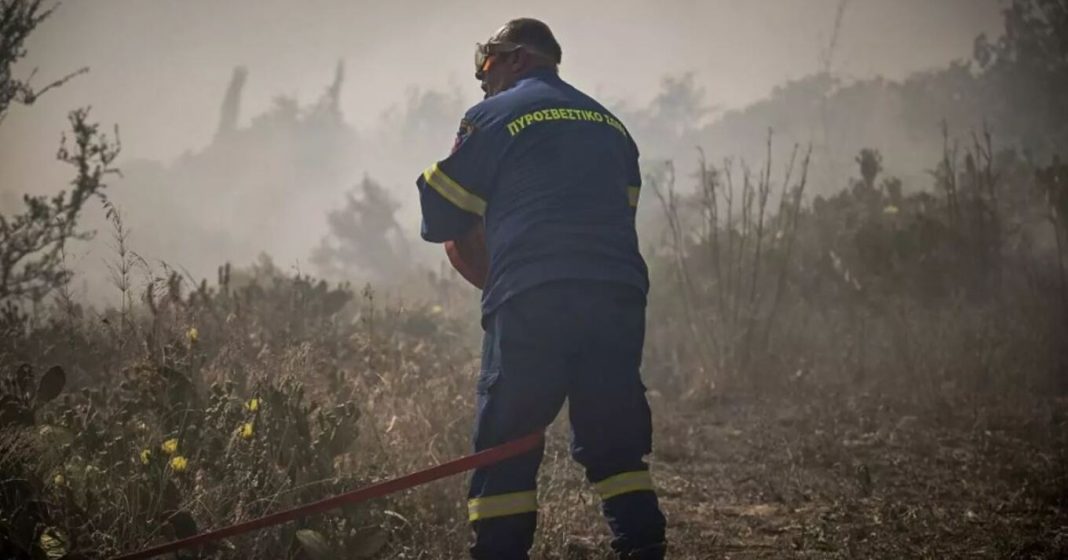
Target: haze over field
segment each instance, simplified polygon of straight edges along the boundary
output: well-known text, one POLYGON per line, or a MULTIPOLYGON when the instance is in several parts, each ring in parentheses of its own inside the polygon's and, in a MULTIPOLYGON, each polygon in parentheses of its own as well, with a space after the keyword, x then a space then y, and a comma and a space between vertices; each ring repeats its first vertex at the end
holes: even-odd
MULTIPOLYGON (((778 85, 826 70, 846 84, 882 76, 892 81, 970 57, 976 35, 999 33, 1001 7, 996 0, 892 1, 873 0, 654 2, 629 1, 596 3, 542 2, 535 9, 521 3, 455 2, 358 3, 338 1, 290 2, 184 2, 88 1, 66 3, 28 40, 29 55, 18 68, 24 75, 38 67, 37 84, 87 65, 91 71, 41 98, 34 106, 15 108, 0 129, 0 210, 14 208, 22 192, 51 193, 66 185, 70 173, 52 158, 69 109, 91 104, 96 121, 120 126, 124 150, 119 164, 126 176, 109 191, 133 230, 131 245, 145 255, 188 268, 196 276, 209 275, 221 261, 247 262, 266 250, 282 265, 308 268, 309 255, 326 232, 326 212, 345 205, 345 194, 366 176, 379 183, 398 205, 395 238, 416 238, 417 216, 412 178, 432 159, 445 155, 461 111, 481 98, 470 64, 472 46, 509 18, 527 14, 551 24, 564 48, 563 77, 603 100, 633 129, 647 159, 676 158, 680 169, 691 169, 697 144, 718 158, 734 155, 756 160, 768 126, 782 133, 777 148, 821 140, 812 122, 790 123, 763 114, 723 121, 722 116, 768 97, 778 85), (251 130, 231 149, 217 143, 221 104, 235 66, 248 69, 233 127, 251 130), (298 124, 303 110, 318 103, 334 79, 338 60, 345 64, 333 111, 319 123, 298 124)), ((109 249, 99 241, 74 253, 78 268, 95 269, 109 249)), ((931 161, 902 162, 891 146, 888 167, 905 175, 921 175, 931 161)), ((871 114, 870 135, 897 126, 895 114, 871 114)), ((822 167, 818 150, 815 168, 841 180, 849 169, 822 167)), ((934 121, 920 145, 924 150, 940 141, 934 121)), ((432 261, 440 256, 434 247, 405 248, 432 261)), ((794 107, 804 119, 814 114, 813 107, 794 107)), ((852 152, 838 158, 850 163, 852 152)))

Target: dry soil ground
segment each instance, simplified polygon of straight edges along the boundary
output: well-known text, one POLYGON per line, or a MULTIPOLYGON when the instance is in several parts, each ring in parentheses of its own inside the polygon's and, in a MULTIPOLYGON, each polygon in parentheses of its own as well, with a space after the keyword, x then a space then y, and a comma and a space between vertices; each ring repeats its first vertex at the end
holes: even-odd
MULTIPOLYGON (((851 397, 815 392, 774 399, 739 398, 681 405, 653 397, 657 436, 652 466, 670 528, 671 558, 701 559, 842 558, 980 558, 1045 559, 1068 558, 1068 399, 998 399, 998 403, 933 399, 921 404, 896 401, 884 395, 851 397)), ((596 499, 579 489, 584 483, 567 456, 565 430, 553 429, 541 478, 557 488, 543 488, 542 526, 534 558, 606 559, 607 532, 597 517, 596 499)))
POLYGON ((843 397, 825 394, 797 395, 775 400, 712 401, 685 408, 657 406, 658 438, 654 466, 677 555, 684 558, 1068 558, 1068 400, 1051 398, 999 403, 935 400, 920 405, 895 402, 885 396, 843 397))

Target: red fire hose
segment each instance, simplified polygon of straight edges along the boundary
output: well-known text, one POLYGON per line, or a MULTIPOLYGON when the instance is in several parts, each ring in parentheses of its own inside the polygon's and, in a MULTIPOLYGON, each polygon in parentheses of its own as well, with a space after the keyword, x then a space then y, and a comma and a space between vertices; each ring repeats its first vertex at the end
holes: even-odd
POLYGON ((111 560, 137 560, 150 558, 162 554, 203 544, 216 540, 283 523, 301 517, 387 495, 472 469, 488 466, 509 458, 528 452, 542 443, 544 434, 537 432, 498 446, 407 475, 381 482, 332 497, 237 524, 116 557, 111 560))

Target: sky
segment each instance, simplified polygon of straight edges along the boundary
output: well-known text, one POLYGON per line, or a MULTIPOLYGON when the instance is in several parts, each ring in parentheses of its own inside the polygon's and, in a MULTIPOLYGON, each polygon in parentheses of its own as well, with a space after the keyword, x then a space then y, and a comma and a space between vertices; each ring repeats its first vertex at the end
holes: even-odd
MULTIPOLYGON (((245 119, 262 112, 276 95, 296 95, 303 103, 316 98, 331 80, 336 62, 344 59, 348 76, 341 104, 346 120, 362 130, 373 129, 384 111, 397 105, 411 87, 457 90, 473 104, 481 97, 471 65, 473 46, 511 17, 533 16, 549 23, 563 47, 562 75, 577 86, 606 100, 642 105, 654 96, 664 76, 693 72, 712 106, 722 109, 739 108, 768 94, 775 85, 816 71, 830 40, 840 0, 625 0, 580 2, 553 0, 534 2, 443 0, 376 2, 336 0, 68 0, 27 40, 28 56, 17 68, 19 76, 37 68, 37 86, 87 65, 90 71, 42 97, 33 107, 15 107, 0 127, 0 195, 59 190, 68 174, 53 158, 68 110, 89 104, 98 122, 120 126, 124 160, 146 158, 166 162, 209 143, 217 123, 219 106, 233 67, 244 64, 250 72, 241 110, 245 119)), ((879 75, 892 79, 968 56, 977 33, 996 34, 1000 25, 999 0, 848 0, 830 67, 842 78, 862 79, 879 75)))

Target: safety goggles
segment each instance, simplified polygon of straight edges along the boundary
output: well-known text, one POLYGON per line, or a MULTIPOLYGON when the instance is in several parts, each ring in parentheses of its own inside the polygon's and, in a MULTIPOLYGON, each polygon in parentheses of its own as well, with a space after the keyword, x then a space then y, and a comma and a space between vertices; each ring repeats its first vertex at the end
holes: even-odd
POLYGON ((492 56, 498 54, 514 52, 524 46, 516 43, 506 42, 493 42, 491 43, 476 43, 475 60, 475 65, 476 71, 475 76, 477 80, 482 80, 492 64, 492 56))

